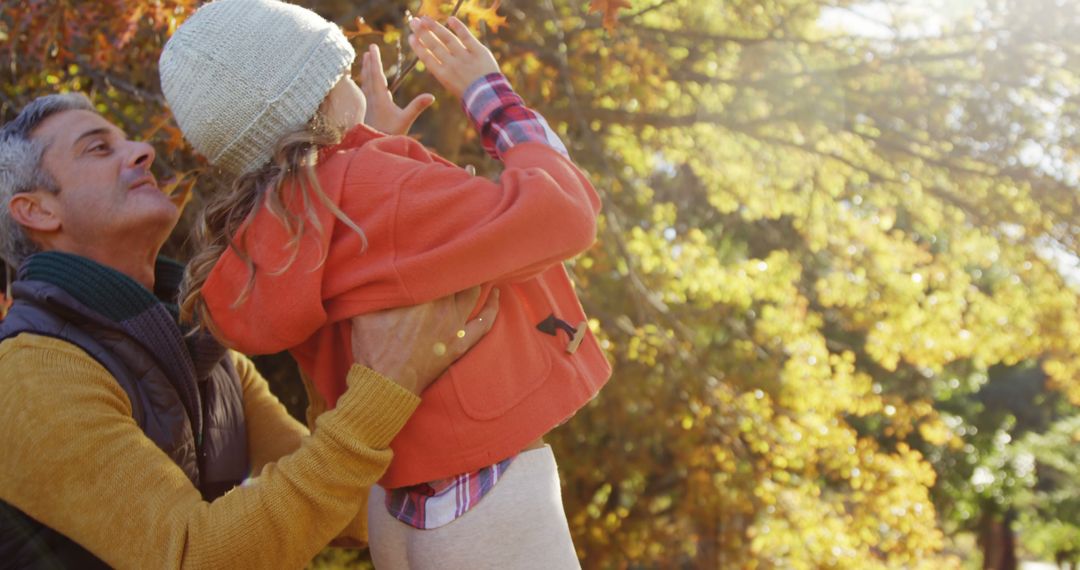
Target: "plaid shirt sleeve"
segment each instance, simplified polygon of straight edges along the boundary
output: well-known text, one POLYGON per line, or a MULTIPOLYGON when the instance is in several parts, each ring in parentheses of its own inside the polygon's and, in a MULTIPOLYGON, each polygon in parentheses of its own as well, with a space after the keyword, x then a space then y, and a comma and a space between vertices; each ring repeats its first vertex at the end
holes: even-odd
POLYGON ((438 528, 456 520, 474 507, 496 484, 516 456, 473 472, 437 481, 406 487, 387 490, 385 505, 391 515, 400 521, 415 528, 423 530, 438 528))
POLYGON ((467 114, 481 135, 483 145, 488 154, 497 159, 515 145, 526 142, 538 142, 549 146, 565 156, 569 156, 566 147, 541 115, 526 106, 521 98, 513 90, 505 76, 500 73, 492 73, 478 79, 469 86, 463 95, 463 105, 467 114))

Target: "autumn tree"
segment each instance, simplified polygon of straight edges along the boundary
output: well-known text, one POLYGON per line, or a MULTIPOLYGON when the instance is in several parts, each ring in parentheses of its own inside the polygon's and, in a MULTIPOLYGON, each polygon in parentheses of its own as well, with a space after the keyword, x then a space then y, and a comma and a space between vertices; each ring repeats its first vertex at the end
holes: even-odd
MULTIPOLYGON (((492 48, 515 87, 549 119, 605 198, 597 246, 570 264, 584 304, 616 368, 613 380, 595 401, 550 437, 561 461, 566 508, 585 568, 666 567, 735 568, 946 568, 960 563, 946 552, 958 501, 940 485, 971 486, 971 465, 962 477, 949 471, 975 449, 983 462, 992 447, 970 431, 980 412, 958 403, 979 393, 993 369, 1034 362, 1049 388, 1080 403, 1080 314, 1077 291, 1066 279, 1079 251, 1077 135, 1080 121, 1080 5, 1062 0, 974 0, 917 5, 856 0, 592 0, 467 0, 456 7, 492 48)), ((164 150, 163 172, 182 192, 197 179, 191 211, 215 182, 187 152, 158 96, 156 58, 164 39, 198 4, 183 0, 6 3, 0 21, 3 118, 35 95, 57 89, 87 90, 105 114, 164 150)), ((358 48, 379 42, 392 75, 409 61, 400 49, 406 12, 446 16, 456 0, 307 2, 345 28, 358 48)), ((494 176, 499 166, 485 157, 453 99, 419 68, 402 82, 402 101, 427 89, 440 98, 414 132, 445 155, 494 176)), ((299 406, 296 383, 283 378, 278 390, 299 406)), ((1059 515, 1025 510, 1024 525, 1059 515)), ((182 226, 170 251, 185 256, 182 226)))
POLYGON ((1077 483, 1080 477, 1080 416, 1072 414, 1057 421, 1043 432, 1029 434, 1016 446, 1014 461, 1035 471, 1036 479, 1026 495, 1019 499, 1021 506, 1020 526, 1024 542, 1030 550, 1062 565, 1067 562, 1075 569, 1080 562, 1080 488, 1077 483))

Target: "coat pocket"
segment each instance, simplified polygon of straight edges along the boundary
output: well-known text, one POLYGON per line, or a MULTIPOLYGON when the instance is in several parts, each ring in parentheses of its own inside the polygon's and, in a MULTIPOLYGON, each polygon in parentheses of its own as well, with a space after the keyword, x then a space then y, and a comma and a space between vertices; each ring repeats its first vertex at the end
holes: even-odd
POLYGON ((449 369, 450 379, 463 410, 469 417, 478 420, 490 420, 503 416, 541 386, 551 374, 552 358, 543 334, 531 323, 535 319, 513 285, 503 287, 499 313, 492 329, 483 340, 449 369))

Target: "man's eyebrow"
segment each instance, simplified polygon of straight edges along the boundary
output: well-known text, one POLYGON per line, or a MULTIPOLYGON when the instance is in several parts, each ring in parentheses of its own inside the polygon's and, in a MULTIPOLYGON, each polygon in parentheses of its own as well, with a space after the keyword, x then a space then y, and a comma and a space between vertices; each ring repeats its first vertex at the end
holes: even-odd
POLYGON ((105 134, 109 134, 110 129, 103 127, 98 127, 89 130, 83 133, 78 137, 74 141, 72 146, 76 145, 82 140, 89 137, 105 134))

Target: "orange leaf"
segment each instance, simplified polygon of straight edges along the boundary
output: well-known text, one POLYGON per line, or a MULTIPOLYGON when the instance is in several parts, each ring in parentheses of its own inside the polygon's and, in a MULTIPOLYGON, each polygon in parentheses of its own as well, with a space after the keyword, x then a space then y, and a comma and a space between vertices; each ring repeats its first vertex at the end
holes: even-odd
POLYGON ((379 35, 383 33, 376 30, 365 21, 363 17, 356 17, 354 24, 356 29, 354 30, 342 29, 343 34, 349 39, 360 36, 367 35, 379 35))
POLYGON ((590 12, 603 12, 603 25, 608 31, 612 31, 615 27, 617 23, 618 10, 631 7, 629 0, 592 0, 589 9, 590 12))
POLYGON ((486 8, 481 7, 478 0, 468 0, 463 3, 459 9, 459 15, 467 18, 472 26, 476 28, 481 21, 486 23, 491 32, 496 33, 500 27, 506 25, 506 18, 498 15, 497 10, 500 5, 501 0, 495 0, 490 7, 486 8))
POLYGON ((170 113, 165 112, 153 125, 149 130, 142 134, 141 139, 149 141, 161 132, 163 134, 161 143, 169 154, 187 147, 181 130, 176 126, 170 113))
POLYGON ((421 5, 416 14, 417 17, 427 16, 438 20, 443 14, 443 7, 447 4, 447 0, 422 0, 421 5))
POLYGON ((162 128, 168 135, 163 142, 166 150, 170 153, 186 148, 186 142, 180 129, 170 123, 162 128))
POLYGON ((139 23, 143 16, 145 11, 145 6, 141 5, 134 9, 128 18, 126 27, 116 40, 115 44, 117 49, 122 49, 127 46, 137 32, 139 23))
POLYGON ((166 181, 161 185, 161 189, 177 207, 181 212, 191 199, 193 187, 197 179, 191 172, 185 172, 172 179, 166 181))
POLYGON ((92 58, 95 66, 103 68, 108 66, 108 62, 114 50, 104 34, 97 34, 94 40, 95 44, 92 53, 92 58))

